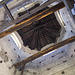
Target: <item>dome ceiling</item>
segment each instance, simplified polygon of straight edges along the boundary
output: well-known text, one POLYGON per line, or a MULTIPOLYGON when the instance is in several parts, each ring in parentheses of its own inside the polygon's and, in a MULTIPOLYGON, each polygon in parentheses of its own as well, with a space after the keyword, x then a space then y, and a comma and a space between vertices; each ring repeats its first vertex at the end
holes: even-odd
POLYGON ((40 20, 35 22, 28 26, 21 29, 17 31, 21 37, 23 41, 25 47, 26 46, 28 45, 31 50, 36 49, 39 51, 42 50, 40 49, 47 45, 53 43, 55 43, 58 36, 59 38, 60 34, 60 31, 61 27, 58 22, 56 18, 54 13, 40 20))

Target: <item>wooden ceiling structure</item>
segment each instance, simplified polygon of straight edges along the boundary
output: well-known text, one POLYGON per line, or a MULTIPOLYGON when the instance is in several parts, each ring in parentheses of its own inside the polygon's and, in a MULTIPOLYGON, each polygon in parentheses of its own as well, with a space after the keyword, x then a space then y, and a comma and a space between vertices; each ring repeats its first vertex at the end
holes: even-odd
MULTIPOLYGON (((51 4, 52 3, 56 1, 58 1, 61 2, 61 0, 50 0, 45 3, 42 5, 30 11, 31 14, 30 15, 27 13, 23 15, 21 17, 19 17, 16 19, 13 18, 12 14, 11 14, 10 10, 8 8, 6 5, 7 2, 11 0, 3 0, 2 2, 0 2, 0 7, 2 5, 4 6, 4 8, 6 8, 7 13, 9 15, 10 18, 12 17, 11 22, 8 23, 8 25, 10 25, 11 26, 11 28, 8 28, 5 31, 4 30, 2 32, 0 32, 0 38, 1 38, 13 32, 16 31, 26 26, 31 24, 30 21, 28 18, 30 18, 31 19, 31 17, 32 17, 32 19, 37 17, 37 16, 40 16, 41 18, 37 19, 38 20, 66 6, 68 10, 68 11, 71 11, 71 9, 73 7, 73 3, 75 2, 73 0, 71 1, 71 0, 65 0, 63 1, 64 3, 61 3, 61 5, 59 4, 51 8, 47 11, 47 13, 45 14, 45 16, 41 14, 45 13, 46 10, 45 11, 43 11, 43 13, 40 13, 40 14, 37 13, 39 11, 47 7, 47 5, 51 4), (19 22, 22 21, 25 18, 26 20, 20 23, 20 24, 17 24, 17 25, 12 26, 14 24, 18 23, 19 22), (21 25, 25 23, 25 25, 21 25), (35 15, 35 17, 32 17, 33 16, 35 15), (49 13, 47 14, 47 13, 49 13), (65 5, 64 5, 65 4, 65 5), (37 15, 38 14, 38 15, 37 15), (37 16, 36 15, 37 15, 37 16), (11 16, 11 17, 10 17, 11 16), (42 17, 41 16, 42 16, 42 17), (27 23, 28 22, 28 23, 27 23)), ((36 21, 36 19, 32 21, 36 21)), ((72 16, 72 14, 71 15, 72 16)), ((75 22, 75 20, 74 21, 75 22)), ((75 16, 74 16, 75 17, 75 16)))
POLYGON ((60 33, 61 27, 56 18, 54 13, 51 14, 45 17, 40 20, 34 22, 30 25, 23 28, 17 31, 21 37, 22 41, 23 39, 24 46, 29 46, 29 47, 31 50, 36 49, 39 51, 42 50, 40 49, 47 45, 53 43, 54 43, 58 40, 57 39, 60 35, 60 33))
MULTIPOLYGON (((48 4, 48 2, 44 4, 42 6, 35 8, 38 9, 40 11, 41 9, 44 9, 44 10, 41 11, 41 12, 36 12, 31 15, 31 16, 26 16, 26 17, 24 21, 21 21, 21 20, 24 19, 24 18, 26 14, 18 19, 17 20, 14 20, 10 23, 9 24, 18 23, 20 20, 21 22, 19 24, 17 24, 11 27, 11 28, 6 29, 5 31, 3 31, 2 33, 0 33, 0 38, 1 38, 15 31, 19 30, 19 29, 21 29, 21 28, 31 25, 33 22, 37 21, 45 17, 50 15, 50 14, 54 13, 55 11, 58 11, 59 9, 64 8, 65 6, 63 2, 61 2, 60 3, 50 8, 46 8, 48 4), (46 9, 44 9, 45 7, 46 9), (21 18, 23 18, 21 19, 21 18)), ((47 53, 56 50, 56 49, 61 47, 72 42, 70 43, 75 41, 75 36, 72 37, 57 44, 56 45, 54 45, 47 49, 39 52, 15 64, 14 64, 15 68, 21 67, 20 66, 23 66, 22 68, 22 70, 24 70, 24 66, 27 63, 47 53)), ((49 0, 49 4, 57 0, 49 0)), ((34 11, 35 9, 31 11, 34 11)), ((37 10, 36 10, 37 11, 37 10)))

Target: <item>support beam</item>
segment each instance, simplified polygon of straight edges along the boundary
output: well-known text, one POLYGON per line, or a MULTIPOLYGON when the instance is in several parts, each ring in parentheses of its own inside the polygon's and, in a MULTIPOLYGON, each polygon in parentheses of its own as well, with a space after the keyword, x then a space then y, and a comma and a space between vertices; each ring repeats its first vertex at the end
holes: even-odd
POLYGON ((45 50, 39 52, 23 60, 18 63, 14 64, 15 68, 17 68, 26 64, 29 63, 29 62, 34 60, 48 53, 52 51, 54 51, 59 48, 65 45, 75 41, 75 36, 74 36, 70 38, 56 44, 45 50))
MULTIPOLYGON (((50 4, 57 1, 57 2, 61 2, 61 0, 50 0, 48 1, 42 5, 30 11, 31 15, 32 15, 46 7, 50 4)), ((25 14, 20 17, 19 17, 8 24, 11 25, 17 23, 25 18, 28 18, 26 17, 31 16, 27 13, 25 14)))
POLYGON ((3 6, 9 17, 10 17, 11 21, 15 20, 14 19, 9 9, 6 4, 3 4, 3 6))
POLYGON ((60 3, 56 5, 51 8, 47 8, 47 9, 42 11, 42 12, 35 15, 33 15, 28 19, 14 26, 13 26, 10 28, 1 33, 0 34, 0 38, 1 38, 9 34, 22 28, 31 24, 33 23, 31 22, 34 22, 43 18, 53 13, 54 12, 55 12, 64 7, 65 7, 63 2, 60 3))
MULTIPOLYGON (((0 32, 4 31, 4 29, 8 28, 10 26, 14 25, 19 22, 25 18, 27 18, 31 15, 32 15, 46 7, 50 4, 54 2, 58 2, 58 3, 62 1, 60 0, 48 0, 47 2, 36 8, 30 11, 30 14, 27 13, 17 18, 12 21, 8 22, 5 27, 2 27, 0 32)), ((15 5, 14 8, 10 8, 11 11, 13 9, 16 8, 15 5)), ((24 2, 25 2, 25 1, 24 0, 24 2)), ((22 3, 21 2, 21 4, 22 4, 22 3)), ((8 6, 9 8, 9 5, 8 6)), ((19 5, 18 4, 18 6, 19 6, 19 5)))

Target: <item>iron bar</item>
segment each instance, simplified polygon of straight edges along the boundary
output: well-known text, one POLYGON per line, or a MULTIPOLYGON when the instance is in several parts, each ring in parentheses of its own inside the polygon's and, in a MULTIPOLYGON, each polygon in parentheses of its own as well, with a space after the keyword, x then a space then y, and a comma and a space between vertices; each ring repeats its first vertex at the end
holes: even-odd
MULTIPOLYGON (((32 29, 29 31, 23 34, 25 35, 38 29, 45 26, 47 23, 50 23, 48 22, 46 23, 41 25, 32 29)), ((50 21, 53 20, 52 18, 50 21)))

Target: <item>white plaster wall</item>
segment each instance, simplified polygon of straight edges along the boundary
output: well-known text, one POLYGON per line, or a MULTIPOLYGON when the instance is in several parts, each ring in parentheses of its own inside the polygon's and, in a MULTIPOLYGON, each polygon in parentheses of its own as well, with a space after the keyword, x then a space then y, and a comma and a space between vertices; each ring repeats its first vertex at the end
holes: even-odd
POLYGON ((12 65, 12 63, 8 56, 7 55, 6 51, 4 50, 1 44, 1 40, 0 43, 0 75, 14 75, 15 71, 15 69, 12 65))
MULTIPOLYGON (((71 75, 75 75, 75 42, 74 42, 72 43, 71 43, 65 46, 60 48, 53 52, 47 55, 45 55, 25 65, 25 68, 24 75, 63 75, 62 73, 63 73, 63 70, 65 74, 64 75, 71 75)), ((19 62, 19 61, 28 57, 37 52, 38 51, 33 51, 35 50, 31 51, 28 47, 25 47, 22 45, 21 49, 18 48, 10 35, 9 35, 1 39, 0 40, 0 75, 20 75, 20 71, 15 70, 15 69, 12 65, 15 63, 19 62)), ((75 29, 73 28, 72 24, 75 24, 71 21, 73 20, 70 20, 69 14, 68 14, 66 9, 65 8, 59 11, 62 18, 66 26, 65 27, 66 31, 65 35, 64 35, 62 40, 66 39, 72 36, 75 36, 75 32, 74 34, 75 29)), ((23 44, 20 38, 19 36, 19 39, 21 43, 22 44, 23 44)))

